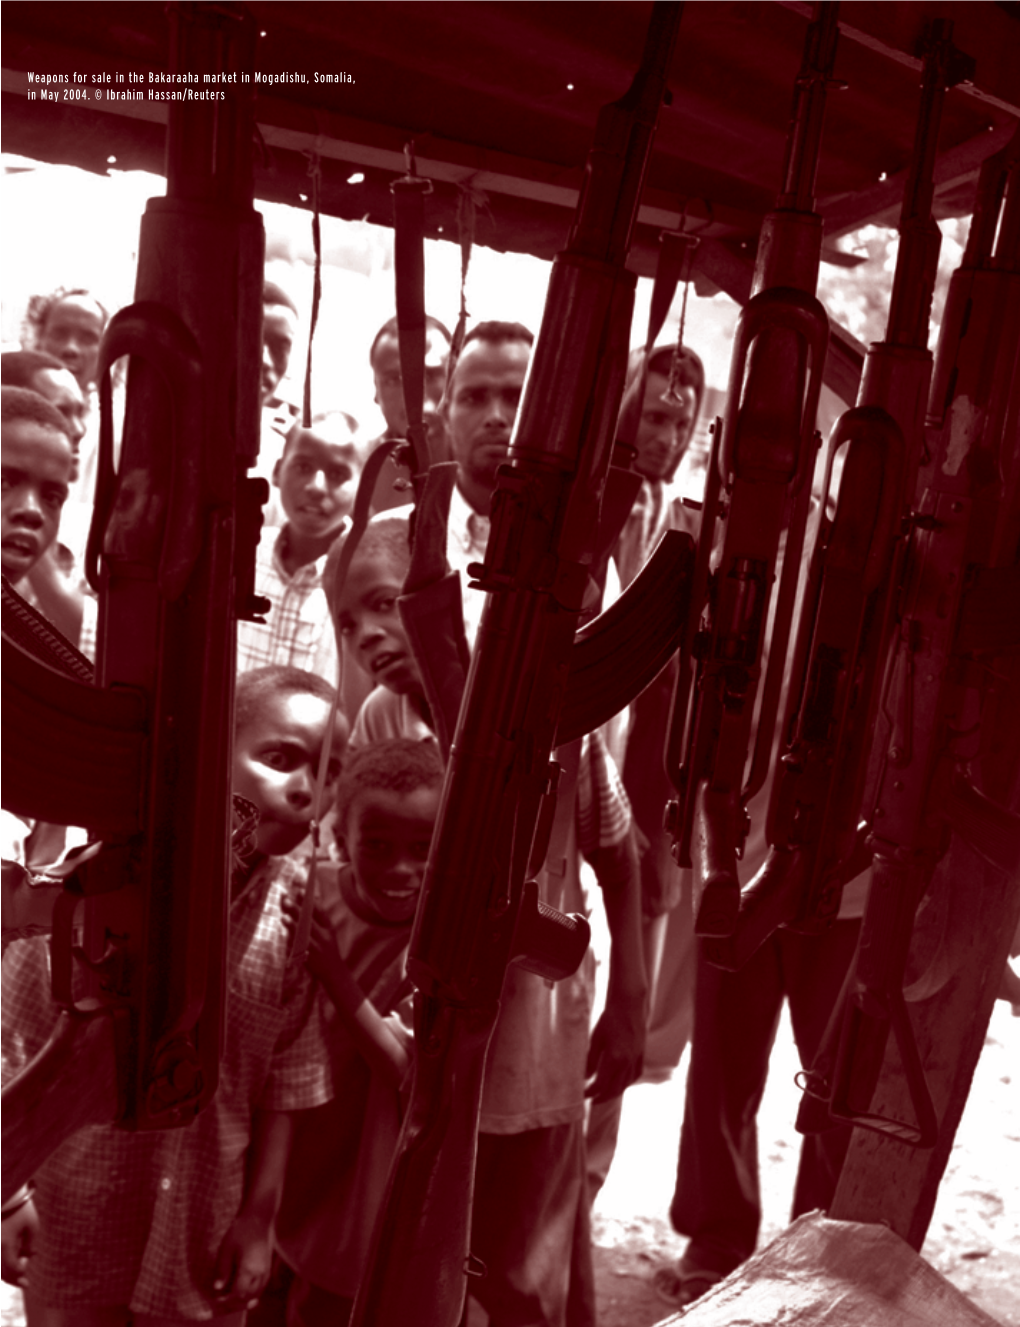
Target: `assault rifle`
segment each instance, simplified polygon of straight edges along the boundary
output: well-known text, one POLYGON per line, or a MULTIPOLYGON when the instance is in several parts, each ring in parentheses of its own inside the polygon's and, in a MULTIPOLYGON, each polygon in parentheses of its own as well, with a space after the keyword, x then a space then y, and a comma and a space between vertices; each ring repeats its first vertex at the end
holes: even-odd
POLYGON ((827 84, 831 81, 837 39, 836 4, 820 4, 808 30, 788 140, 783 189, 762 230, 752 296, 738 322, 730 374, 726 420, 713 434, 693 589, 694 607, 683 649, 666 753, 667 771, 679 794, 666 815, 678 863, 693 867, 697 934, 727 937, 735 928, 741 898, 736 863, 749 827, 746 806, 767 775, 808 510, 815 451, 815 419, 828 340, 828 319, 814 294, 821 247, 821 220, 812 208, 827 84), (785 548, 770 628, 770 611, 784 530, 785 548))
POLYGON ((836 916, 844 882, 870 863, 870 853, 859 827, 903 552, 902 534, 922 449, 924 414, 933 359, 926 345, 941 235, 932 217, 933 170, 946 87, 970 74, 972 64, 951 45, 951 24, 938 22, 927 38, 914 150, 900 217, 900 238, 886 341, 869 347, 857 404, 840 417, 830 439, 823 494, 827 500, 837 457, 843 461, 834 517, 823 510, 801 608, 788 700, 766 822, 769 857, 742 893, 738 917, 729 937, 706 940, 706 956, 720 967, 737 970, 779 924, 805 932, 818 931, 836 916))
POLYGON ((255 20, 236 7, 171 5, 171 68, 231 75, 238 92, 222 102, 170 106, 167 148, 167 197, 150 200, 142 222, 135 303, 112 319, 101 347, 102 434, 95 509, 87 556, 87 573, 100 598, 97 665, 93 682, 87 661, 24 617, 4 611, 5 807, 59 823, 84 825, 100 847, 67 879, 53 914, 53 993, 64 1012, 50 1045, 4 1093, 4 1192, 17 1187, 67 1134, 85 1122, 113 1122, 136 1130, 186 1125, 215 1091, 220 1047, 231 818, 230 799, 235 606, 249 614, 261 492, 243 475, 258 453, 258 376, 264 244, 261 218, 252 210, 252 99, 243 87, 254 62, 255 20), (120 464, 114 462, 109 370, 122 355, 131 356, 120 464), (235 541, 235 522, 248 533, 235 541))
POLYGON ((506 465, 498 473, 486 562, 475 573, 488 595, 450 756, 450 762, 409 952, 409 971, 418 989, 415 1005, 416 1068, 412 1094, 370 1262, 359 1291, 353 1322, 374 1327, 456 1327, 464 1303, 477 1127, 484 1063, 508 963, 515 960, 553 979, 574 972, 588 944, 587 925, 542 908, 530 877, 546 855, 537 827, 552 820, 541 812, 555 794, 556 770, 551 763, 594 546, 624 374, 635 280, 624 266, 658 112, 663 99, 682 5, 657 3, 654 7, 641 66, 627 95, 601 112, 568 249, 554 263, 546 307, 506 465))

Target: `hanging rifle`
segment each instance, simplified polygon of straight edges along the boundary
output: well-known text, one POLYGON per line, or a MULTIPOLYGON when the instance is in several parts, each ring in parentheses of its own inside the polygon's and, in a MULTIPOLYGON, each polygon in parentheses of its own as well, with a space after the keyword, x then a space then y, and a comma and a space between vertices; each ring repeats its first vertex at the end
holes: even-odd
MULTIPOLYGON (((252 97, 241 87, 224 102, 171 104, 167 140, 167 197, 150 200, 142 223, 135 303, 112 318, 99 354, 102 413, 99 474, 86 570, 101 599, 95 684, 57 672, 5 642, 4 681, 14 700, 5 713, 5 754, 15 758, 5 780, 5 804, 26 814, 84 826, 103 846, 68 879, 54 910, 52 949, 53 994, 64 1012, 48 1051, 59 1062, 80 1048, 100 1085, 97 1122, 113 1122, 136 1130, 186 1125, 216 1088, 221 1030, 226 913, 228 901, 235 601, 245 614, 258 607, 250 595, 261 489, 243 476, 258 451, 258 375, 264 242, 261 218, 252 210, 252 97), (121 355, 131 355, 120 466, 113 458, 110 369, 121 355), (235 548, 235 518, 248 534, 235 548), (22 716, 40 725, 23 733, 22 716)), ((46 1049, 5 1092, 5 1189, 25 1178, 78 1122, 62 1122, 79 1083, 51 1079, 46 1049)), ((238 7, 171 5, 171 69, 229 74, 240 85, 254 64, 255 21, 238 7)))
POLYGON ((408 969, 416 985, 414 1087, 370 1261, 356 1301, 353 1323, 378 1327, 455 1327, 463 1308, 478 1119, 484 1063, 508 963, 515 960, 552 979, 574 972, 588 944, 587 924, 541 906, 529 874, 540 866, 547 846, 535 837, 541 807, 554 794, 556 770, 550 761, 586 584, 623 381, 635 279, 623 268, 659 108, 662 103, 682 5, 657 3, 654 8, 641 66, 627 95, 601 112, 568 249, 554 263, 546 307, 507 463, 498 474, 486 562, 475 570, 480 586, 489 591, 464 697, 409 952, 408 969))
POLYGON ((766 829, 770 855, 743 893, 737 923, 729 937, 706 941, 706 956, 717 965, 736 971, 779 924, 809 933, 819 930, 837 915, 843 883, 868 865, 871 858, 859 828, 902 555, 901 529, 909 508, 923 441, 923 416, 931 374, 928 329, 941 235, 931 213, 936 151, 945 89, 972 72, 972 63, 951 45, 951 24, 938 20, 926 40, 921 97, 913 154, 901 211, 900 238, 886 340, 869 347, 857 405, 842 415, 831 435, 823 493, 828 494, 836 455, 846 449, 834 519, 823 513, 801 609, 780 755, 770 796, 766 829))
POLYGON ((729 383, 726 423, 714 431, 694 581, 694 608, 683 649, 666 753, 667 770, 679 794, 666 814, 678 863, 694 868, 697 934, 722 937, 734 931, 741 897, 736 863, 748 830, 746 803, 763 784, 768 767, 806 523, 815 448, 815 419, 828 339, 828 320, 815 296, 823 223, 812 207, 827 84, 831 81, 838 32, 835 3, 822 3, 808 30, 787 147, 783 191, 762 229, 752 297, 738 321, 729 383), (772 594, 784 529, 786 538, 764 682, 761 677, 772 594))
POLYGON ((982 793, 978 740, 998 684, 996 659, 1020 653, 1020 500, 1020 131, 1006 150, 984 164, 967 249, 951 284, 934 371, 915 511, 911 518, 900 611, 881 701, 889 736, 883 735, 870 820, 874 870, 833 1078, 831 1112, 837 1117, 918 1146, 934 1146, 940 1130, 904 998, 904 978, 915 914, 954 831, 1001 872, 1020 872, 1020 815, 982 793), (913 1120, 894 1119, 870 1108, 891 1030, 907 1077, 913 1120))

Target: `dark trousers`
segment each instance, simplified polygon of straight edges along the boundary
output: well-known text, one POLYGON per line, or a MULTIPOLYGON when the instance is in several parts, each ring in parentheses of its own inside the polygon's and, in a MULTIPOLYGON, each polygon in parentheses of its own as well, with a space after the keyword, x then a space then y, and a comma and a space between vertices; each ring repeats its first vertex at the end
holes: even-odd
MULTIPOLYGON (((860 921, 836 922, 820 936, 808 937, 778 930, 738 973, 729 973, 707 963, 699 951, 696 967, 694 1021, 676 1185, 670 1211, 673 1227, 692 1240, 683 1258, 688 1267, 728 1273, 754 1252, 761 1216, 756 1117, 766 1083, 769 1061, 784 997, 789 1000, 792 1028, 803 1068, 810 1067, 839 994, 856 945, 860 921)), ((792 1215, 829 1207, 849 1142, 850 1126, 840 1126, 803 1138, 792 1215)))
POLYGON ((479 1134, 470 1250, 486 1265, 487 1274, 469 1284, 469 1292, 488 1312, 490 1327, 595 1327, 594 1277, 585 1180, 583 1125, 579 1121, 512 1135, 479 1134))

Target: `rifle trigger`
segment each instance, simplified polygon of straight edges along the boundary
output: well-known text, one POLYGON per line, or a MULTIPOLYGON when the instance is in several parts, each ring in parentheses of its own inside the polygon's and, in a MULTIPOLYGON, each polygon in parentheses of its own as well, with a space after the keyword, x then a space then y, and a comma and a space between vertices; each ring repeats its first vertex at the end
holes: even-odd
POLYGON ((487 1265, 475 1254, 469 1253, 465 1259, 464 1268, 464 1272, 467 1277, 480 1278, 485 1277, 488 1273, 487 1265))

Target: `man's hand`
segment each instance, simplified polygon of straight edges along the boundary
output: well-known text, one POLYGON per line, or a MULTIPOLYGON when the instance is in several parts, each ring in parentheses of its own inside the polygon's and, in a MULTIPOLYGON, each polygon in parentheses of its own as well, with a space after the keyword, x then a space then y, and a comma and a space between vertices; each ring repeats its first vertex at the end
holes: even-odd
POLYGON ((219 1309, 225 1313, 254 1308, 269 1279, 272 1261, 271 1223, 258 1215, 242 1212, 234 1219, 221 1244, 217 1260, 213 1286, 213 1295, 219 1309))
POLYGON ((13 1211, 10 1216, 3 1219, 0 1229, 0 1250, 2 1254, 0 1270, 3 1281, 24 1289, 28 1283, 28 1266, 32 1255, 34 1242, 39 1229, 39 1222, 33 1202, 29 1199, 13 1211))
POLYGON ((604 1010, 591 1034, 586 1067, 588 1082, 584 1095, 597 1103, 616 1098, 641 1075, 645 1045, 647 996, 643 988, 632 993, 614 992, 611 984, 604 1010))

